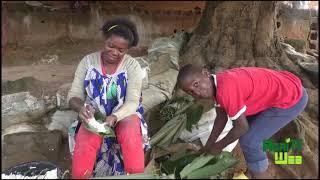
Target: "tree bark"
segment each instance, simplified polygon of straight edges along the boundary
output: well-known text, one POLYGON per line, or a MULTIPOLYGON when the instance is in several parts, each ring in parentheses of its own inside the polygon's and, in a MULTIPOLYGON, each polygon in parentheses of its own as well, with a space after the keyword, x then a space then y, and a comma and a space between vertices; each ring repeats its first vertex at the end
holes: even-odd
POLYGON ((314 89, 315 87, 304 72, 299 67, 297 63, 289 60, 281 47, 277 36, 276 25, 277 1, 271 1, 208 1, 205 9, 198 26, 194 31, 187 45, 183 48, 180 65, 188 63, 207 66, 215 72, 220 70, 243 66, 253 66, 287 70, 295 74, 301 78, 305 87, 314 89))

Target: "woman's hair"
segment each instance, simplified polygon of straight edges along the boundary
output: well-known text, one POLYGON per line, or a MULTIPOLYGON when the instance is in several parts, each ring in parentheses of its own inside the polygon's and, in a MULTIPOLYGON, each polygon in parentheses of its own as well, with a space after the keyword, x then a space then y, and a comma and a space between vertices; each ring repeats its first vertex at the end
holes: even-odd
POLYGON ((135 46, 138 44, 139 38, 137 31, 136 25, 134 23, 127 19, 123 18, 115 18, 117 19, 113 19, 106 22, 105 23, 102 28, 103 35, 106 39, 110 37, 112 35, 116 35, 121 37, 129 41, 129 47, 135 46))

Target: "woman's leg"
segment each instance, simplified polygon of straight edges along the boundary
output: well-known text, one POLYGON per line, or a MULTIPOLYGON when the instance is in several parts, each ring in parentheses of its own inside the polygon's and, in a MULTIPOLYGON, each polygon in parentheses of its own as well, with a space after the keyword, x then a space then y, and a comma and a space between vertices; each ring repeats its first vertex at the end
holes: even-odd
POLYGON ((245 157, 249 171, 253 178, 265 177, 265 173, 268 167, 268 160, 266 154, 263 150, 262 146, 263 140, 269 139, 269 138, 283 127, 287 125, 291 121, 295 119, 304 109, 306 105, 308 100, 308 96, 305 89, 303 87, 303 95, 297 104, 292 107, 288 109, 271 108, 259 114, 248 119, 250 128, 248 132, 244 135, 240 137, 240 145, 245 157))
POLYGON ((81 124, 80 128, 76 136, 75 147, 73 156, 72 161, 72 178, 77 179, 87 178, 91 177, 94 166, 96 159, 97 154, 100 148, 102 141, 102 137, 96 134, 89 131, 81 124))
POLYGON ((144 154, 142 140, 142 136, 140 126, 140 122, 141 124, 139 117, 136 115, 132 115, 118 122, 116 128, 116 134, 119 145, 120 143, 122 153, 125 171, 127 173, 143 173, 144 171, 144 154))

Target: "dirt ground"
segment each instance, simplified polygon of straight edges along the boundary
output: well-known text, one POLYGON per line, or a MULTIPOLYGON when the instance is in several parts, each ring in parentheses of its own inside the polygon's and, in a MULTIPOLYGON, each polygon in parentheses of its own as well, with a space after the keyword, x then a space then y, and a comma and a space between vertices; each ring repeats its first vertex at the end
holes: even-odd
MULTIPOLYGON (((25 77, 33 77, 38 81, 36 86, 27 88, 31 93, 37 97, 41 97, 43 95, 47 95, 51 96, 55 94, 58 88, 65 83, 72 82, 75 71, 80 60, 87 54, 95 52, 103 47, 103 42, 84 40, 72 40, 65 38, 66 39, 61 39, 46 45, 36 45, 32 47, 30 46, 10 44, 4 49, 2 49, 2 81, 13 81, 25 77), (52 56, 57 55, 57 61, 51 62, 43 62, 42 59, 46 59, 47 55, 52 56)), ((133 57, 140 56, 147 54, 147 47, 136 47, 129 50, 128 54, 132 55, 133 57)))

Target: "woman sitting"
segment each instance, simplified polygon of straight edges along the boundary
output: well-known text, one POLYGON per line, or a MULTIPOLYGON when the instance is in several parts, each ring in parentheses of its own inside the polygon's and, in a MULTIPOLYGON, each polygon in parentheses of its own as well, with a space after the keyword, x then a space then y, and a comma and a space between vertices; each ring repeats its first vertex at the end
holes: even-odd
POLYGON ((149 139, 147 133, 147 127, 143 117, 143 109, 141 105, 141 90, 143 73, 139 63, 130 56, 126 54, 129 48, 138 44, 138 36, 136 27, 131 21, 124 19, 114 19, 105 23, 102 28, 105 41, 103 49, 97 52, 85 56, 78 65, 72 85, 68 95, 68 101, 71 109, 79 113, 79 117, 77 133, 75 137, 75 146, 72 161, 72 178, 86 178, 98 176, 118 175, 128 173, 140 173, 144 172, 144 152, 148 147, 149 139), (105 122, 116 130, 116 138, 112 138, 104 137, 87 130, 83 123, 87 123, 97 110, 106 116, 105 122))

